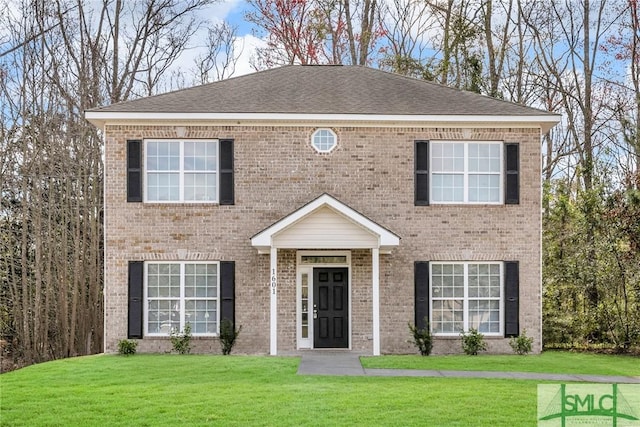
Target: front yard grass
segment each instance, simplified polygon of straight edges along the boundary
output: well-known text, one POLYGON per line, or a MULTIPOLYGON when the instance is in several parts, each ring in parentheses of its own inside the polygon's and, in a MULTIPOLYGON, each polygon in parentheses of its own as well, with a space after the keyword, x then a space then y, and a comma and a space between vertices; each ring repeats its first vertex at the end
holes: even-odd
POLYGON ((624 355, 611 355, 588 353, 578 353, 554 351, 548 351, 538 355, 487 355, 469 356, 465 355, 435 356, 424 357, 417 355, 366 357, 360 358, 364 368, 383 368, 406 369, 435 370, 493 371, 529 372, 550 373, 640 376, 640 357, 624 355))
MULTIPOLYGON (((191 355, 137 355, 133 356, 99 355, 61 360, 32 366, 0 376, 0 426, 170 426, 180 425, 267 426, 343 425, 392 426, 428 425, 437 426, 490 426, 503 425, 536 426, 537 381, 448 378, 408 378, 296 376, 299 358, 273 357, 191 355)), ((504 356, 509 365, 530 359, 537 360, 546 371, 561 371, 560 366, 568 367, 597 360, 567 353, 555 353, 548 356, 504 356)), ((604 356, 598 367, 584 366, 594 373, 621 373, 611 365, 622 365, 626 374, 637 374, 639 368, 623 358, 604 356)), ((365 364, 403 360, 416 368, 434 369, 421 363, 449 360, 449 357, 399 357, 363 358, 365 364)), ((486 364, 498 363, 487 356, 465 357, 447 367, 457 369, 472 363, 488 371, 486 364)))

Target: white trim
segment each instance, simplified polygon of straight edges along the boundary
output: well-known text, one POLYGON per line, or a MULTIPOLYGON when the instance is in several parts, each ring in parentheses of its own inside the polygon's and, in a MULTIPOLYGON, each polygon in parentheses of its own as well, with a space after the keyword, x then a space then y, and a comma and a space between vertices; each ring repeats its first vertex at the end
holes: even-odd
MULTIPOLYGON (((389 250, 391 247, 399 245, 399 237, 393 233, 377 224, 356 211, 327 194, 323 195, 297 210, 251 238, 251 244, 255 247, 262 253, 267 253, 273 246, 273 236, 291 226, 303 218, 322 207, 327 206, 379 238, 377 248, 389 250)), ((335 248, 338 249, 352 249, 351 247, 335 248)), ((288 248, 291 249, 299 249, 297 248, 288 248)))
POLYGON ((373 356, 379 356, 380 354, 380 302, 379 257, 379 250, 375 248, 371 250, 372 260, 372 305, 373 311, 372 316, 373 322, 373 356))
POLYGON ((277 341, 278 337, 277 330, 277 285, 278 287, 277 278, 277 248, 272 248, 270 255, 270 280, 269 284, 270 302, 270 355, 277 356, 277 341))
MULTIPOLYGON (((109 242, 110 227, 108 227, 108 216, 110 216, 110 210, 106 202, 108 198, 108 189, 107 185, 108 179, 103 179, 103 201, 102 205, 103 211, 102 226, 103 233, 102 240, 103 246, 102 250, 103 270, 103 286, 102 290, 103 312, 102 316, 103 322, 103 352, 107 353, 107 346, 110 341, 111 335, 110 323, 117 320, 110 316, 105 316, 105 313, 109 313, 112 309, 109 295, 110 295, 111 280, 116 277, 107 272, 112 268, 108 265, 111 262, 109 257, 110 253, 109 242)), ((104 157, 105 147, 103 146, 102 156, 104 161, 104 157)), ((144 277, 143 279, 143 298, 144 296, 144 277)), ((106 175, 104 171, 102 177, 106 175)), ((143 266, 143 276, 144 274, 144 264, 143 266)), ((127 268, 127 275, 128 273, 128 265, 127 268)), ((114 336, 116 334, 114 329, 114 336)), ((143 311, 144 314, 144 306, 143 311)))
POLYGON ((298 250, 296 256, 297 271, 296 278, 296 335, 297 349, 314 349, 314 343, 313 315, 312 305, 314 300, 313 289, 313 269, 327 267, 342 267, 347 268, 348 274, 347 292, 349 317, 348 322, 348 348, 352 349, 352 283, 351 260, 351 251, 334 251, 312 250, 298 250), (304 345, 304 340, 301 336, 301 277, 303 273, 308 273, 309 299, 309 330, 308 345, 304 345), (301 261, 302 256, 345 256, 347 260, 343 263, 332 263, 302 264, 301 261))
POLYGON ((226 113, 148 112, 85 111, 85 118, 94 125, 101 128, 108 124, 121 124, 125 122, 157 124, 166 124, 170 121, 186 122, 190 123, 219 121, 237 125, 247 125, 247 122, 277 125, 281 122, 285 125, 291 123, 306 121, 314 125, 332 123, 341 124, 358 122, 363 125, 398 126, 405 126, 409 124, 419 126, 428 125, 438 127, 444 125, 458 127, 462 124, 501 124, 513 127, 523 127, 540 128, 543 133, 547 132, 561 120, 561 115, 554 114, 528 115, 391 115, 369 114, 305 114, 283 113, 226 113))

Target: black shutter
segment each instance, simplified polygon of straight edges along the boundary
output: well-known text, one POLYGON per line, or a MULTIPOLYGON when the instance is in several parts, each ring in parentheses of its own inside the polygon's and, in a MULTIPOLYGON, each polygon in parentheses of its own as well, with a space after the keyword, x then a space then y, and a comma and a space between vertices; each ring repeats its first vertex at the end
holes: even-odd
POLYGON ((505 287, 504 294, 505 302, 504 306, 505 312, 505 337, 513 337, 519 335, 519 263, 516 261, 507 261, 503 264, 505 265, 505 287))
POLYGON ((505 198, 504 204, 519 204, 519 143, 504 143, 505 159, 505 190, 504 194, 505 198))
POLYGON ((128 332, 127 334, 128 338, 143 338, 143 273, 144 263, 140 261, 130 261, 128 267, 128 332))
POLYGON ((220 175, 219 180, 220 184, 219 197, 219 205, 234 205, 234 140, 230 139, 224 139, 219 141, 220 153, 220 175))
POLYGON ((226 319, 231 320, 235 326, 235 261, 222 261, 220 264, 220 298, 221 302, 220 309, 220 320, 226 319))
POLYGON ((142 196, 142 140, 127 140, 127 202, 142 202, 143 197, 142 196))
POLYGON ((422 328, 426 327, 425 318, 429 321, 429 262, 416 261, 414 265, 415 304, 415 324, 417 328, 422 328))
POLYGON ((420 206, 429 205, 429 152, 428 141, 415 141, 415 205, 420 206))

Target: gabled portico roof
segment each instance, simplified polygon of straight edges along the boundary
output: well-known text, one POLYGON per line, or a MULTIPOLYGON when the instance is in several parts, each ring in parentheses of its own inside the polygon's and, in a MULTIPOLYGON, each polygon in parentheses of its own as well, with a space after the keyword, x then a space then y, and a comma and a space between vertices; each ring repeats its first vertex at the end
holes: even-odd
MULTIPOLYGON (((269 253, 272 247, 279 248, 302 249, 300 245, 295 246, 277 242, 278 238, 286 233, 296 232, 295 228, 327 208, 331 211, 330 215, 335 215, 337 221, 347 222, 356 227, 362 232, 370 235, 372 239, 364 239, 355 244, 345 240, 338 240, 332 243, 331 249, 342 249, 365 248, 378 249, 382 252, 388 252, 393 247, 399 245, 400 237, 328 194, 325 193, 258 233, 251 238, 251 244, 261 253, 269 253)), ((323 230, 324 225, 316 224, 313 235, 308 235, 311 242, 314 236, 330 236, 333 231, 328 228, 323 230)), ((310 243, 309 248, 322 249, 317 243, 310 243)), ((308 228, 300 227, 300 233, 305 233, 308 228)), ((305 240, 303 234, 300 240, 305 240)))

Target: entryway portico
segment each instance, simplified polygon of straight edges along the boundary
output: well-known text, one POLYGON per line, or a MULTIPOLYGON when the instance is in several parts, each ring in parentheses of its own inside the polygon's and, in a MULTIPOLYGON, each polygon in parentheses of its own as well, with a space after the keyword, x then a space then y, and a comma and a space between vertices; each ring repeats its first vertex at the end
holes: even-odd
POLYGON ((370 250, 371 266, 372 354, 380 355, 380 254, 389 254, 392 248, 399 245, 400 237, 328 194, 323 194, 252 237, 251 244, 262 254, 270 254, 270 355, 278 355, 278 250, 297 250, 297 270, 297 348, 351 348, 352 319, 354 315, 351 309, 351 275, 350 255, 353 250, 370 250))

